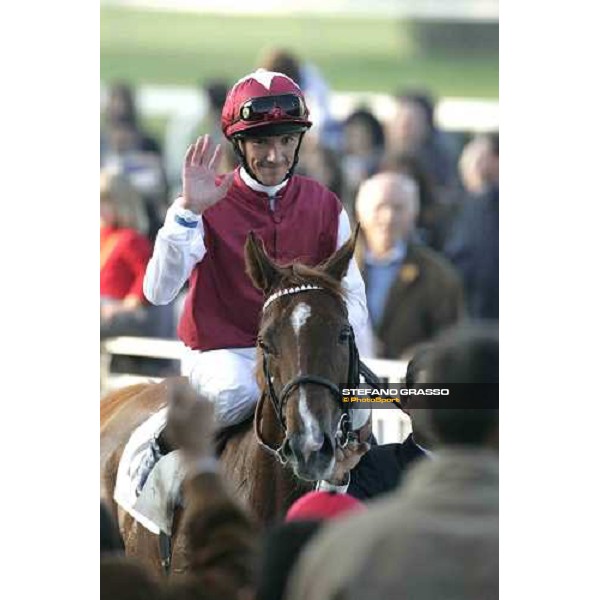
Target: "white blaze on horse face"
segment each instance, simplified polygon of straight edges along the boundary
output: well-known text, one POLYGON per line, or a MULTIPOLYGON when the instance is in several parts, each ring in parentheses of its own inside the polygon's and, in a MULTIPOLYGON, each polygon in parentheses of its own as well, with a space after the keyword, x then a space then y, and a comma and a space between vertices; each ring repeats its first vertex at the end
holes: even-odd
POLYGON ((309 455, 313 452, 320 450, 323 445, 324 437, 320 430, 319 423, 309 409, 306 394, 305 386, 302 384, 299 388, 300 401, 299 402, 299 413, 304 425, 305 437, 303 441, 302 448, 305 460, 308 461, 309 455))
POLYGON ((311 312, 311 307, 307 304, 301 301, 294 309, 291 316, 290 320, 295 333, 298 340, 301 329, 306 322, 310 316, 311 312))
POLYGON ((299 376, 300 374, 300 332, 302 328, 306 323, 311 314, 311 307, 304 302, 300 302, 293 310, 290 318, 291 324, 296 336, 297 341, 298 371, 299 376))
MULTIPOLYGON (((318 421, 312 414, 309 409, 306 395, 305 385, 299 386, 299 410, 300 416, 304 425, 306 436, 303 447, 306 459, 311 452, 318 450, 322 447, 322 438, 318 421)), ((301 376, 300 361, 300 333, 302 328, 306 323, 311 314, 311 306, 301 301, 293 310, 290 320, 298 342, 298 372, 301 376)))

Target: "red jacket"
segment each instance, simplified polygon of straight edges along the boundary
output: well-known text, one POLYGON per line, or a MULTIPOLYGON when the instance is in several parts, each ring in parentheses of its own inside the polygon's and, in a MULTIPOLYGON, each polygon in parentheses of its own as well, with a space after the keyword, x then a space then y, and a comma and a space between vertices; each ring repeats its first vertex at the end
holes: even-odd
POLYGON ((132 229, 118 229, 110 227, 101 227, 100 296, 121 300, 128 296, 133 296, 147 303, 142 290, 142 285, 145 271, 152 252, 152 248, 149 240, 141 234, 132 229))
POLYGON ((297 260, 309 265, 315 265, 329 257, 336 250, 339 218, 341 203, 333 193, 314 180, 295 175, 279 193, 275 201, 275 210, 271 212, 267 195, 248 188, 236 170, 234 181, 226 197, 203 214, 204 238, 207 253, 195 267, 190 278, 190 284, 178 330, 179 336, 189 348, 204 350, 255 346, 261 310, 264 300, 262 292, 256 289, 245 272, 244 246, 248 233, 253 230, 264 242, 267 252, 278 264, 285 264, 297 260))

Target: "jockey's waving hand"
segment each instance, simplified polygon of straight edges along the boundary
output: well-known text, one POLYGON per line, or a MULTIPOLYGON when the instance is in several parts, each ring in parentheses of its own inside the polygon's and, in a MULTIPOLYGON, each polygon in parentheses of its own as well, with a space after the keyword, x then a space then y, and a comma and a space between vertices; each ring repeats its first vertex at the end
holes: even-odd
POLYGON ((183 189, 181 207, 199 215, 225 197, 233 181, 233 172, 225 175, 219 183, 216 169, 220 162, 222 154, 222 148, 220 144, 215 144, 209 135, 202 135, 194 144, 190 145, 186 153, 182 173, 182 179, 183 189))

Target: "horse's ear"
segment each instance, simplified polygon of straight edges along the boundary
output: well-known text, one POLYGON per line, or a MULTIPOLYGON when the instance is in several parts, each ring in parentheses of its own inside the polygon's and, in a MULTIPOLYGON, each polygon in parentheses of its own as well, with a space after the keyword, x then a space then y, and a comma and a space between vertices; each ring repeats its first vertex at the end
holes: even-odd
POLYGON ((341 281, 346 274, 351 260, 353 256, 358 234, 360 230, 360 224, 357 223, 351 236, 329 259, 320 266, 321 270, 336 280, 341 281))
POLYGON ((263 242, 254 232, 250 232, 246 240, 245 247, 245 257, 246 271, 255 286, 265 292, 269 291, 281 280, 282 274, 277 266, 266 253, 263 242))

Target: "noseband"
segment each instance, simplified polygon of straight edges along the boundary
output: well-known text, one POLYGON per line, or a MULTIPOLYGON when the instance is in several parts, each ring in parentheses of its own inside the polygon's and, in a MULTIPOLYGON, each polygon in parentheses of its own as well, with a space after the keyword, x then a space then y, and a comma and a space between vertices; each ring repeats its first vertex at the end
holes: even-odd
MULTIPOLYGON (((255 430, 259 443, 268 450, 276 455, 282 464, 288 461, 283 455, 283 446, 287 437, 287 430, 285 418, 285 408, 291 394, 299 386, 308 383, 321 386, 329 390, 340 406, 342 414, 338 427, 340 435, 339 443, 342 448, 346 446, 351 438, 351 422, 348 404, 343 402, 342 395, 339 385, 323 377, 308 374, 299 376, 286 383, 279 397, 274 388, 269 366, 268 354, 263 348, 263 374, 267 384, 268 396, 284 434, 284 441, 277 449, 265 442, 260 433, 258 411, 262 402, 257 405, 257 414, 255 420, 255 430)), ((349 359, 347 383, 354 387, 358 385, 360 380, 360 361, 352 327, 348 323, 349 333, 348 341, 349 353, 349 359)), ((312 290, 323 290, 321 286, 311 285, 305 285, 297 287, 283 289, 270 296, 266 301, 263 307, 263 311, 276 299, 286 295, 312 290)))

